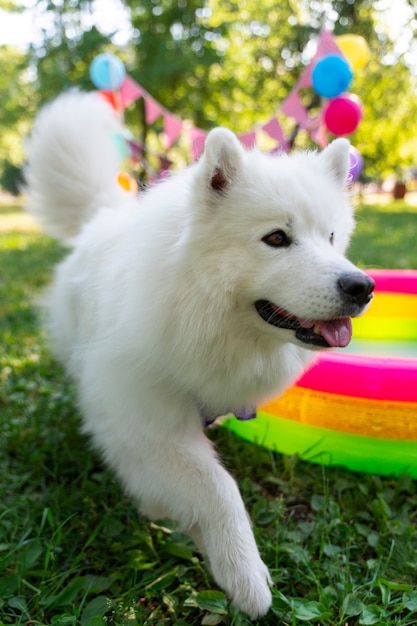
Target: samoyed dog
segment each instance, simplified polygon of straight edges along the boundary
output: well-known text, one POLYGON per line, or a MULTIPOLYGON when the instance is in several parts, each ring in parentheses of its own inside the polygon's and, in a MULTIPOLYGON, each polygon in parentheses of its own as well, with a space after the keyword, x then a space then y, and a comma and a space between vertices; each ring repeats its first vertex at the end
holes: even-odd
POLYGON ((95 93, 68 92, 41 110, 28 143, 27 181, 30 210, 50 233, 70 243, 72 251, 57 269, 47 308, 48 326, 54 353, 76 382, 85 429, 144 514, 153 519, 171 517, 189 532, 208 560, 214 578, 236 606, 253 618, 266 614, 271 603, 270 575, 258 552, 251 525, 235 481, 224 468, 203 429, 217 417, 230 413, 242 418, 253 416, 258 403, 281 392, 298 378, 319 349, 347 346, 351 337, 351 317, 361 314, 372 298, 374 282, 344 257, 355 222, 344 188, 349 166, 349 142, 338 138, 320 153, 271 156, 257 150, 245 151, 234 134, 225 128, 215 128, 208 135, 200 161, 137 195, 124 191, 116 181, 120 166, 113 135, 121 129, 113 110, 95 93))

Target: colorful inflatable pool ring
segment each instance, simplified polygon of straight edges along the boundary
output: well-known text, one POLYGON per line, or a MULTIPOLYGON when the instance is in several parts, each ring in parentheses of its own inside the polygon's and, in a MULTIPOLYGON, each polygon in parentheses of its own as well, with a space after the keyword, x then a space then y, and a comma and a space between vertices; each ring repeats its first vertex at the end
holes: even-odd
POLYGON ((227 427, 245 439, 287 455, 297 454, 303 459, 328 465, 342 465, 356 471, 399 476, 406 473, 417 479, 417 271, 380 270, 368 273, 376 280, 374 301, 364 316, 353 321, 353 339, 349 348, 340 351, 320 353, 315 363, 291 389, 259 408, 256 419, 250 422, 241 422, 232 418, 226 421, 227 427))

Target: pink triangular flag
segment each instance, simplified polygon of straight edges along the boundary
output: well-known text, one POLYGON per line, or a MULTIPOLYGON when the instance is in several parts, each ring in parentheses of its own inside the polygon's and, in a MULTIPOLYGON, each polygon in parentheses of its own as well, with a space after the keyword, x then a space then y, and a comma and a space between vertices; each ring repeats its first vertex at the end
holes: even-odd
POLYGON ((194 161, 198 158, 203 150, 204 146, 205 139, 207 135, 207 132, 201 129, 195 127, 191 127, 190 132, 192 147, 192 153, 194 161))
POLYGON ((164 121, 165 143, 165 148, 169 149, 180 135, 183 128, 182 121, 172 114, 168 113, 169 114, 164 115, 164 121))
POLYGON ((306 122, 308 118, 306 109, 302 103, 300 97, 296 91, 292 91, 281 106, 281 110, 289 117, 294 118, 298 124, 302 125, 306 122))
POLYGON ((238 136, 240 141, 248 148, 251 149, 255 146, 256 142, 256 134, 253 130, 249 132, 245 133, 238 136))
POLYGON ((321 34, 318 42, 316 55, 315 56, 315 61, 329 54, 343 56, 342 52, 338 46, 331 32, 324 30, 321 34))
POLYGON ((125 108, 130 104, 134 102, 140 98, 143 94, 143 90, 140 85, 128 76, 126 76, 120 89, 120 98, 123 108, 125 108))
POLYGON ((154 99, 150 96, 148 94, 145 98, 145 118, 147 124, 151 124, 157 120, 163 113, 163 109, 161 105, 154 99))
POLYGON ((322 119, 321 113, 314 118, 314 124, 311 124, 307 129, 309 132, 311 139, 318 145, 322 148, 326 147, 328 145, 329 141, 326 127, 322 119))
POLYGON ((274 117, 269 122, 262 126, 262 130, 268 134, 272 138, 279 142, 280 145, 284 146, 286 143, 285 137, 280 123, 279 123, 278 119, 274 117))

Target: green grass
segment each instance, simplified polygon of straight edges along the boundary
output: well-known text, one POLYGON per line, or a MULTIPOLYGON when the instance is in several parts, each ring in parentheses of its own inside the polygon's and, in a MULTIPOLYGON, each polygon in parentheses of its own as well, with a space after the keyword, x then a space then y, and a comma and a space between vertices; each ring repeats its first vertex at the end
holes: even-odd
POLYGON ((404 269, 417 267, 416 225, 417 221, 417 207, 411 207, 400 200, 385 206, 365 206, 356 211, 357 226, 350 250, 350 258, 362 267, 373 268, 395 268, 404 269))
MULTIPOLYGON (((133 624, 154 626, 195 624, 242 626, 250 622, 230 606, 207 572, 201 556, 187 537, 168 525, 151 524, 138 516, 132 504, 79 431, 79 419, 73 389, 51 358, 37 318, 35 303, 42 286, 48 282, 53 265, 65 252, 55 243, 32 227, 30 220, 14 208, 0 210, 0 586, 0 623, 36 626, 42 624, 95 626, 133 624)), ((256 537, 275 582, 273 610, 255 625, 320 624, 328 626, 387 625, 411 626, 417 623, 417 485, 407 475, 399 480, 356 474, 342 468, 325 468, 278 455, 243 442, 221 428, 210 432, 230 471, 236 476, 254 524, 256 537)), ((397 204, 382 208, 365 206, 358 211, 358 227, 351 249, 351 258, 365 267, 417 267, 415 232, 416 214, 406 206, 397 204)))

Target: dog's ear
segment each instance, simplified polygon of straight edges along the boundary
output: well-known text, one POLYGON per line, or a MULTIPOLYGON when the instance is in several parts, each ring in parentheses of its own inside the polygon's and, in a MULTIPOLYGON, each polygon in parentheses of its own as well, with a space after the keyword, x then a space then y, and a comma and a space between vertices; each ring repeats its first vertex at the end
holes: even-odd
POLYGON ((350 142, 345 138, 339 138, 334 140, 331 144, 324 149, 319 158, 324 162, 326 167, 333 173, 336 179, 341 184, 342 188, 346 183, 350 165, 349 152, 350 142))
POLYGON ((236 136, 232 131, 222 127, 218 127, 209 133, 206 140, 202 160, 205 172, 208 177, 208 181, 211 188, 216 191, 221 192, 227 188, 238 177, 242 167, 244 154, 244 150, 236 136))

